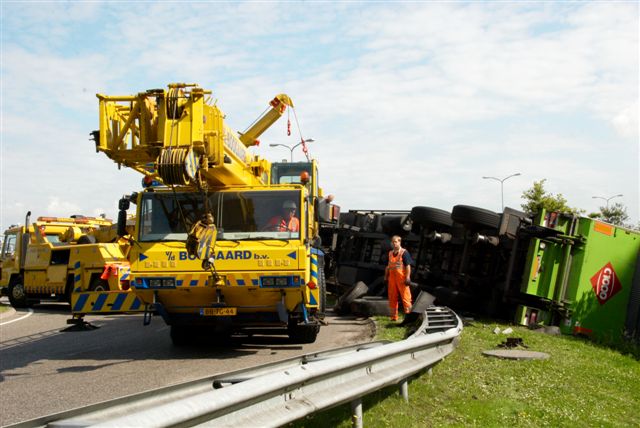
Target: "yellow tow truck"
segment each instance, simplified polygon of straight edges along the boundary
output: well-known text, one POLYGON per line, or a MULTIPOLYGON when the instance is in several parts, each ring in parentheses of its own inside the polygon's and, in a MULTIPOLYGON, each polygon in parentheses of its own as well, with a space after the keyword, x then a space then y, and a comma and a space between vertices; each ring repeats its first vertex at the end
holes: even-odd
POLYGON ((151 90, 131 96, 109 96, 99 94, 100 130, 93 133, 97 149, 117 163, 141 172, 148 187, 120 201, 119 226, 131 202, 136 205, 136 223, 129 252, 131 289, 146 306, 145 325, 150 322, 151 314, 159 314, 169 326, 173 344, 180 345, 191 340, 194 334, 205 332, 226 334, 244 327, 284 327, 293 341, 315 342, 324 315, 325 285, 322 272, 323 254, 319 247, 319 212, 333 212, 317 209, 324 201, 317 180, 316 161, 297 163, 298 171, 280 167, 273 178, 271 163, 252 154, 248 148, 259 143, 256 139, 294 103, 284 94, 275 96, 264 114, 244 133, 236 133, 224 121, 225 115, 211 98, 211 92, 193 84, 172 84, 166 89, 151 90))
POLYGON ((1 278, 0 285, 4 294, 8 295, 11 305, 16 308, 23 308, 43 300, 74 301, 73 312, 77 314, 137 311, 144 309, 142 303, 128 291, 129 264, 127 260, 130 243, 117 237, 114 224, 109 219, 80 216, 64 217, 39 217, 31 224, 29 211, 23 226, 13 226, 5 231, 0 259, 1 278))

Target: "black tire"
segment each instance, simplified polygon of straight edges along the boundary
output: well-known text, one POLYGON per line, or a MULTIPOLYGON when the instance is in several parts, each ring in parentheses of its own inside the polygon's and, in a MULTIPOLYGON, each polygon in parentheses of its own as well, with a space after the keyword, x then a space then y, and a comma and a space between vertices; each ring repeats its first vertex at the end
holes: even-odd
POLYGON ((450 213, 444 210, 428 207, 420 206, 412 207, 411 214, 413 221, 424 227, 437 226, 442 226, 451 227, 453 223, 450 213))
POLYGON ((170 337, 174 346, 179 347, 191 344, 194 336, 191 330, 187 326, 181 325, 170 325, 170 337))
POLYGON ((354 314, 368 317, 373 316, 390 316, 389 300, 379 297, 367 297, 365 298, 354 300, 351 304, 351 309, 354 314))
POLYGON ((366 284, 361 281, 359 281, 355 284, 341 296, 339 298, 334 307, 334 311, 339 314, 344 314, 349 311, 349 307, 352 301, 358 298, 367 294, 368 288, 366 284))
POLYGON ((380 221, 382 232, 390 236, 393 235, 403 235, 411 230, 411 220, 405 215, 388 215, 384 216, 381 216, 380 221))
POLYGON ((91 280, 89 287, 89 291, 109 291, 109 285, 108 281, 103 279, 96 275, 91 280))
POLYGON ((83 235, 79 237, 77 241, 77 244, 94 244, 96 243, 96 239, 95 236, 89 235, 83 235))
POLYGON ((498 229, 500 222, 500 215, 492 211, 476 207, 464 205, 457 205, 452 208, 451 218, 455 221, 473 229, 478 227, 485 228, 498 229))
POLYGON ((68 275, 64 294, 62 298, 64 299, 63 301, 68 303, 71 304, 73 290, 74 288, 74 279, 73 275, 68 275))
POLYGON ((288 326, 288 335, 290 339, 293 343, 302 343, 306 344, 310 343, 314 343, 320 330, 320 325, 316 324, 299 324, 292 321, 288 326))
POLYGON ((11 306, 17 309, 24 308, 28 307, 28 303, 26 291, 23 283, 22 278, 18 278, 10 283, 8 287, 8 295, 11 306))

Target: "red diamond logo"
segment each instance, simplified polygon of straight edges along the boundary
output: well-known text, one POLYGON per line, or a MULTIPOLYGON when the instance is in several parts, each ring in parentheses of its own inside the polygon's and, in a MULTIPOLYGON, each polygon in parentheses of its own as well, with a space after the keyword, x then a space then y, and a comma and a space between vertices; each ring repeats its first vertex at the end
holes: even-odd
POLYGON ((609 262, 594 275, 590 280, 594 291, 598 300, 601 305, 605 303, 618 292, 622 290, 622 287, 618 278, 610 262, 609 262))

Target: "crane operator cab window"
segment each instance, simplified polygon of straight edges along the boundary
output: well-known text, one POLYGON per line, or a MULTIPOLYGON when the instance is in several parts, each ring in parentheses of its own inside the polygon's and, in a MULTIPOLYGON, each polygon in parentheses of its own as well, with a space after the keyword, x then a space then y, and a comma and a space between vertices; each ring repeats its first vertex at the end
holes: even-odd
POLYGON ((316 170, 313 174, 314 167, 311 162, 297 162, 295 163, 276 163, 272 164, 271 177, 271 184, 305 184, 309 190, 315 189, 317 194, 317 183, 314 183, 314 175, 318 175, 316 170), (302 173, 307 173, 308 179, 308 183, 302 183, 301 176, 302 173))
POLYGON ((155 192, 144 194, 141 204, 141 211, 139 237, 140 242, 151 241, 186 241, 188 232, 193 224, 202 218, 206 211, 205 207, 216 216, 218 198, 216 194, 207 194, 207 208, 203 197, 200 193, 165 193, 155 192))
POLYGON ((206 210, 203 197, 201 193, 161 193, 157 192, 144 194, 141 207, 139 238, 140 242, 149 241, 186 241, 188 232, 193 224, 201 218, 206 211, 213 214, 218 233, 217 240, 226 240, 300 239, 300 214, 301 190, 283 190, 281 191, 224 191, 208 194, 206 210))
POLYGON ((222 195, 219 222, 218 240, 250 240, 273 239, 298 239, 300 235, 300 215, 299 208, 301 197, 301 191, 260 191, 226 192, 222 195))

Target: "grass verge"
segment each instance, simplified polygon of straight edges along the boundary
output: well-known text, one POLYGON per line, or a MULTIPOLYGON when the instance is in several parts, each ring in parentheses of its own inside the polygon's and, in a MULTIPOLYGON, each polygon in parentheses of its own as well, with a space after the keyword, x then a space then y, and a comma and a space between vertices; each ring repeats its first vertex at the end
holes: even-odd
MULTIPOLYGON (((363 399, 364 425, 368 427, 388 427, 475 426, 481 427, 580 426, 640 426, 640 365, 637 348, 633 348, 635 355, 604 347, 579 338, 547 335, 516 326, 488 321, 472 321, 464 330, 458 348, 434 369, 432 375, 422 374, 411 381, 409 388, 410 401, 406 404, 399 396, 395 387, 373 393, 363 399), (493 334, 495 327, 503 329, 509 326, 515 331, 509 337, 521 337, 530 350, 550 353, 549 360, 525 361, 512 361, 486 357, 481 354, 482 350, 493 349, 508 336, 493 334)), ((350 408, 346 405, 316 414, 291 426, 299 427, 351 426, 350 408)), ((383 318, 377 318, 378 339, 401 340, 404 335, 404 328, 394 328, 383 318)))
POLYGON ((11 306, 3 304, 0 304, 0 313, 8 311, 11 309, 11 306))

